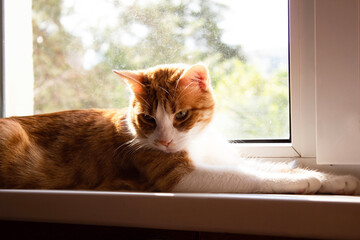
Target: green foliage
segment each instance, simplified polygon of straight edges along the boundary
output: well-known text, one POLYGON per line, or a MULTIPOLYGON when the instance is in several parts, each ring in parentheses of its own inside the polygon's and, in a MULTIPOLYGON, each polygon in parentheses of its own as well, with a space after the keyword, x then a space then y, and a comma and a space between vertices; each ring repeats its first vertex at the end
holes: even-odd
POLYGON ((35 89, 35 113, 39 113, 55 111, 67 109, 77 109, 97 107, 100 108, 108 108, 125 107, 128 97, 128 93, 125 86, 117 79, 112 76, 111 67, 108 60, 89 70, 85 70, 82 64, 82 57, 86 50, 84 48, 80 38, 69 33, 64 27, 61 22, 61 17, 71 13, 71 9, 63 9, 62 0, 38 0, 33 2, 33 40, 34 52, 33 57, 34 61, 35 89))
POLYGON ((240 136, 244 139, 263 138, 289 138, 289 130, 289 113, 287 75, 287 71, 280 71, 274 75, 268 78, 261 76, 255 67, 245 64, 237 59, 231 59, 221 63, 211 69, 211 74, 215 83, 214 87, 217 99, 217 108, 218 115, 216 120, 222 123, 218 125, 229 138, 236 139, 240 136))
POLYGON ((71 32, 62 24, 62 18, 72 16, 75 10, 64 5, 63 0, 35 0, 33 4, 33 31, 35 90, 35 113, 41 113, 67 109, 98 108, 124 108, 128 102, 128 92, 125 85, 112 73, 111 69, 139 69, 160 64, 181 62, 191 64, 201 61, 207 63, 211 73, 213 86, 218 100, 219 126, 231 138, 287 138, 289 130, 288 116, 288 104, 287 71, 279 71, 269 77, 262 76, 256 68, 246 63, 241 47, 228 45, 222 41, 223 30, 219 27, 218 23, 227 7, 212 0, 181 1, 169 0, 147 1, 135 1, 129 5, 125 0, 112 0, 113 11, 117 11, 117 20, 110 26, 98 28, 89 28, 87 32, 94 40, 91 46, 84 46, 80 35, 71 32), (96 54, 98 62, 89 68, 85 68, 83 62, 84 55, 91 50, 96 54))

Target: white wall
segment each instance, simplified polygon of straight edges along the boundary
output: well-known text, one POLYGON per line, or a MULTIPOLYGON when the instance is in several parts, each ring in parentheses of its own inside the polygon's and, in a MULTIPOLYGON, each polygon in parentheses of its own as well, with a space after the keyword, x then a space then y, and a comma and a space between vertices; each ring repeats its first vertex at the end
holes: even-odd
POLYGON ((5 79, 4 84, 4 106, 5 116, 24 115, 29 115, 33 114, 34 97, 33 90, 34 81, 33 72, 33 64, 32 55, 33 51, 32 44, 32 0, 4 0, 4 54, 6 61, 4 61, 4 75, 5 79))

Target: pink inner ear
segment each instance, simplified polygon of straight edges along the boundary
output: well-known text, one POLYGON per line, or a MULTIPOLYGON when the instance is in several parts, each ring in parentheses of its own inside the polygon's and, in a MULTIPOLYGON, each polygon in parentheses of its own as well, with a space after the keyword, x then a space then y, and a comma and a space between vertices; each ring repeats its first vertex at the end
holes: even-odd
POLYGON ((202 90, 206 90, 207 86, 207 74, 200 71, 196 71, 192 77, 191 80, 197 82, 202 90))
POLYGON ((206 90, 209 84, 209 77, 207 69, 203 64, 198 64, 189 68, 183 75, 180 79, 179 81, 184 85, 188 86, 189 84, 193 85, 194 86, 199 86, 201 90, 206 90), (197 83, 195 84, 191 84, 192 83, 197 83))

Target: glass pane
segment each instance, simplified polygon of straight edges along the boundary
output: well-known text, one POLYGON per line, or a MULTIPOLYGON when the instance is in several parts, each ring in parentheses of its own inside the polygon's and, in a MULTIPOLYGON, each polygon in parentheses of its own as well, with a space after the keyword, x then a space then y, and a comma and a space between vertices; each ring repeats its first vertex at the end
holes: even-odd
POLYGON ((34 0, 33 5, 33 31, 35 90, 35 113, 41 113, 68 109, 99 108, 119 108, 126 107, 128 102, 128 92, 126 86, 112 73, 111 69, 140 69, 160 64, 181 62, 191 64, 203 62, 208 65, 218 103, 218 114, 215 119, 217 126, 231 139, 289 139, 288 48, 288 13, 286 0, 216 0, 183 0, 140 0, 136 1, 122 0, 88 0, 84 1, 66 0, 34 0))

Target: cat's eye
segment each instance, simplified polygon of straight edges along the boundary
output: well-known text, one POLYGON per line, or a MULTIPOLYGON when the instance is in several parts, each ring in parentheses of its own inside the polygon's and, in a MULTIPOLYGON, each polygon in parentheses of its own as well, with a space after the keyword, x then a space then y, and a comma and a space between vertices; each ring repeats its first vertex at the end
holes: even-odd
POLYGON ((188 115, 189 111, 188 110, 184 110, 179 112, 178 111, 175 115, 175 118, 178 120, 184 120, 188 115))
POLYGON ((155 119, 151 116, 146 114, 140 114, 140 115, 144 121, 145 120, 147 122, 151 123, 155 123, 155 119))

